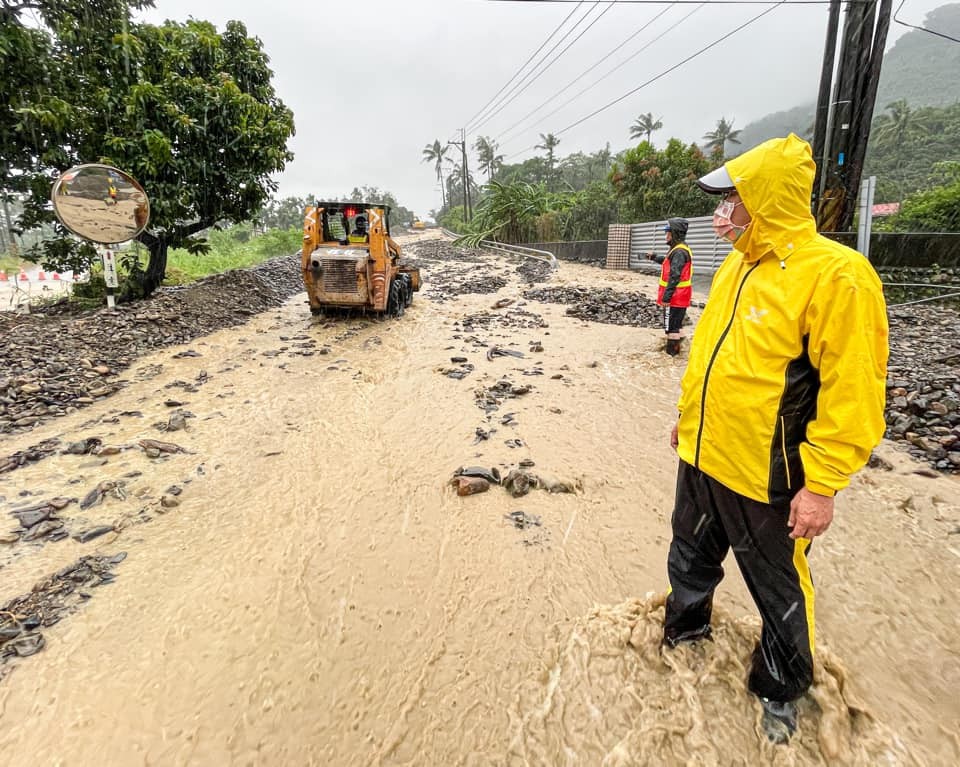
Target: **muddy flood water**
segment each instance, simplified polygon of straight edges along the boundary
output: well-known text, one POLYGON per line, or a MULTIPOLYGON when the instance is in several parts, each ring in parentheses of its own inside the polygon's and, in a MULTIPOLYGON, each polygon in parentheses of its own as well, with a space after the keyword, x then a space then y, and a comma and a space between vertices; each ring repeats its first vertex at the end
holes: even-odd
MULTIPOLYGON (((810 552, 817 593, 817 682, 801 706, 800 733, 789 746, 769 746, 759 732, 760 707, 745 689, 746 667, 759 622, 732 558, 717 597, 716 641, 665 653, 659 647, 676 458, 668 443, 683 361, 662 354, 662 331, 574 320, 563 305, 524 301, 516 261, 492 256, 457 268, 505 279, 498 293, 447 295, 429 281, 401 320, 312 319, 302 295, 237 327, 146 356, 119 376, 129 384, 111 397, 27 433, 0 437, 4 455, 57 436, 66 443, 96 436, 119 450, 96 455, 56 454, 0 477, 4 499, 93 498, 82 511, 76 501, 61 512, 75 530, 111 524, 116 530, 82 544, 74 539, 0 547, 0 604, 18 596, 84 555, 127 555, 110 569, 114 580, 86 589, 76 609, 45 630, 43 650, 0 666, 0 764, 60 765, 954 765, 960 757, 960 482, 913 473, 922 466, 886 442, 877 451, 894 469, 864 469, 838 498, 835 524, 810 552), (460 498, 449 482, 458 466, 484 466, 505 473, 522 462, 549 487, 515 498, 497 485, 484 493, 460 498), (183 451, 150 453, 135 447, 142 438, 170 442, 183 451), (185 415, 186 429, 161 431, 175 409, 185 415)), ((655 290, 655 278, 564 263, 546 285, 655 290)), ((426 279, 450 265, 428 261, 426 279)))

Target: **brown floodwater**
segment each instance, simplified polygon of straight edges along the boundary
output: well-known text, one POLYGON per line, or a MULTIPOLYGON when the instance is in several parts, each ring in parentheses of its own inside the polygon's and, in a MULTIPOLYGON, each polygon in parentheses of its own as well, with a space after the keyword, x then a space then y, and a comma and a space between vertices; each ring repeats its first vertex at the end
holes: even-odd
MULTIPOLYGON (((818 681, 802 706, 800 736, 788 747, 770 747, 758 733, 759 707, 745 690, 745 668, 759 622, 732 560, 718 594, 717 641, 664 654, 658 648, 676 458, 667 444, 683 362, 662 354, 660 331, 589 323, 567 317, 563 305, 526 304, 548 327, 457 325, 466 314, 507 315, 517 307, 491 310, 497 298, 522 298, 512 261, 490 260, 511 281, 498 293, 435 303, 422 293, 400 321, 312 320, 302 294, 244 324, 144 358, 120 376, 129 383, 118 394, 26 434, 2 437, 0 451, 8 454, 53 436, 69 441, 95 436, 122 448, 146 437, 174 442, 187 451, 154 459, 134 447, 108 457, 57 455, 0 477, 6 510, 23 490, 33 498, 81 497, 103 480, 122 482, 122 492, 83 512, 73 503, 61 512, 71 529, 114 523, 120 530, 82 545, 76 541, 0 546, 0 603, 85 554, 127 552, 113 583, 89 590, 92 598, 47 630, 45 650, 0 668, 0 763, 53 765, 754 765, 946 765, 960 762, 960 629, 956 602, 960 580, 960 482, 911 473, 922 467, 887 443, 879 449, 895 469, 862 471, 838 500, 836 522, 810 555, 817 591, 818 681), (532 471, 577 487, 572 495, 535 490, 516 500, 501 488, 461 499, 448 484, 458 466, 511 467, 523 459, 535 461, 532 471), (477 405, 476 393, 504 378, 532 389, 487 413, 477 405), (191 414, 185 430, 163 433, 172 398, 191 414), (461 381, 443 375, 453 356, 466 356, 475 369, 461 381), (183 489, 177 507, 164 509, 158 500, 173 484, 183 489), (521 510, 542 524, 519 529, 506 516, 521 510), (486 359, 489 343, 525 354, 486 359), (476 443, 476 429, 497 430, 476 443)), ((552 283, 653 291, 653 278, 562 264, 552 283)))

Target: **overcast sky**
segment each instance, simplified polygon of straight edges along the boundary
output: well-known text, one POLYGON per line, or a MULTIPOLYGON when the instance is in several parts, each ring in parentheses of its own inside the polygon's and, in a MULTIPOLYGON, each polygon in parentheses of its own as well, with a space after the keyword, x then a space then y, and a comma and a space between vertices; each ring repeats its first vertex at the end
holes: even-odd
MULTIPOLYGON (((683 60, 775 4, 594 3, 494 2, 483 0, 366 0, 359 2, 277 0, 156 0, 156 8, 141 15, 148 22, 205 18, 222 30, 227 20, 238 19, 261 41, 272 62, 275 89, 295 116, 296 134, 290 142, 295 158, 279 178, 279 196, 339 196, 364 183, 386 189, 422 217, 441 204, 433 167, 421 161, 422 147, 436 139, 446 142, 476 115, 572 11, 573 15, 544 49, 544 53, 579 20, 583 21, 546 61, 552 59, 593 21, 593 26, 519 95, 491 120, 466 133, 469 144, 482 134, 498 140, 509 163, 534 155, 539 133, 558 132, 672 67, 677 68, 598 115, 562 133, 557 155, 595 151, 609 142, 614 153, 630 145, 629 127, 640 113, 652 112, 665 126, 652 138, 660 146, 671 136, 698 142, 722 115, 740 127, 761 116, 816 99, 828 5, 782 5, 688 63, 683 60), (648 27, 566 91, 559 91, 649 22, 648 27), (546 101, 548 105, 508 133, 508 129, 546 101), (610 75, 602 76, 646 46, 644 50, 610 75), (552 115, 546 116, 583 89, 584 93, 552 115)), ((907 0, 899 18, 918 25, 946 0, 907 0)), ((907 30, 893 24, 887 46, 907 30)))

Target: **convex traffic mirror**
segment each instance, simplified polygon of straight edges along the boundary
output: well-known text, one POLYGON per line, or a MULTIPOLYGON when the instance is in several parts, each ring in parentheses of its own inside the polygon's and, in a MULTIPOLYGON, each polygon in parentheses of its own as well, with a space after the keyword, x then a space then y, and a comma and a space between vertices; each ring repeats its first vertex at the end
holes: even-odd
POLYGON ((85 164, 68 169, 54 183, 51 196, 56 215, 66 228, 80 237, 99 244, 117 244, 133 239, 145 229, 149 220, 149 201, 143 188, 132 176, 116 168, 101 164, 85 164))

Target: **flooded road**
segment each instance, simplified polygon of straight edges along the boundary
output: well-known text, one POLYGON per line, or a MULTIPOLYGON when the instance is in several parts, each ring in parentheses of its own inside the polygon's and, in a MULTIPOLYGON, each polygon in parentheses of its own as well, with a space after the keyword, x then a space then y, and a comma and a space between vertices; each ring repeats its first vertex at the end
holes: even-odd
MULTIPOLYGON (((490 258, 488 271, 508 281, 499 292, 431 301, 429 283, 401 320, 312 320, 302 294, 238 327, 144 357, 121 376, 129 382, 118 394, 28 433, 3 437, 2 452, 11 453, 50 437, 76 441, 95 436, 121 449, 145 438, 173 441, 186 451, 153 458, 132 447, 108 456, 56 455, 2 476, 0 496, 81 497, 104 480, 123 488, 82 512, 75 503, 62 512, 77 527, 112 524, 120 530, 84 544, 71 540, 1 548, 0 603, 85 554, 127 552, 113 583, 92 589, 87 603, 45 632, 46 649, 8 665, 0 684, 0 762, 80 765, 319 765, 952 764, 960 760, 960 630, 956 600, 960 585, 960 483, 911 473, 921 466, 886 444, 879 451, 895 469, 863 471, 837 501, 837 520, 810 555, 817 589, 818 684, 802 710, 801 735, 790 747, 769 747, 758 734, 759 708, 746 693, 744 666, 757 628, 752 605, 732 561, 718 595, 717 641, 663 655, 658 648, 676 458, 667 444, 683 363, 660 352, 661 331, 589 323, 566 316, 562 305, 523 302, 514 262, 490 258), (533 472, 576 489, 573 494, 536 490, 516 499, 500 488, 460 498, 448 482, 458 466, 510 467, 533 460, 533 472), (484 411, 482 393, 503 379, 528 390, 484 411), (187 413, 185 430, 158 431, 176 408, 187 413), (519 510, 542 524, 519 529, 507 515, 519 510), (473 369, 461 380, 446 375, 464 356, 473 369), (492 345, 524 355, 487 357, 492 345)), ((551 284, 655 290, 654 279, 563 263, 551 284)))

